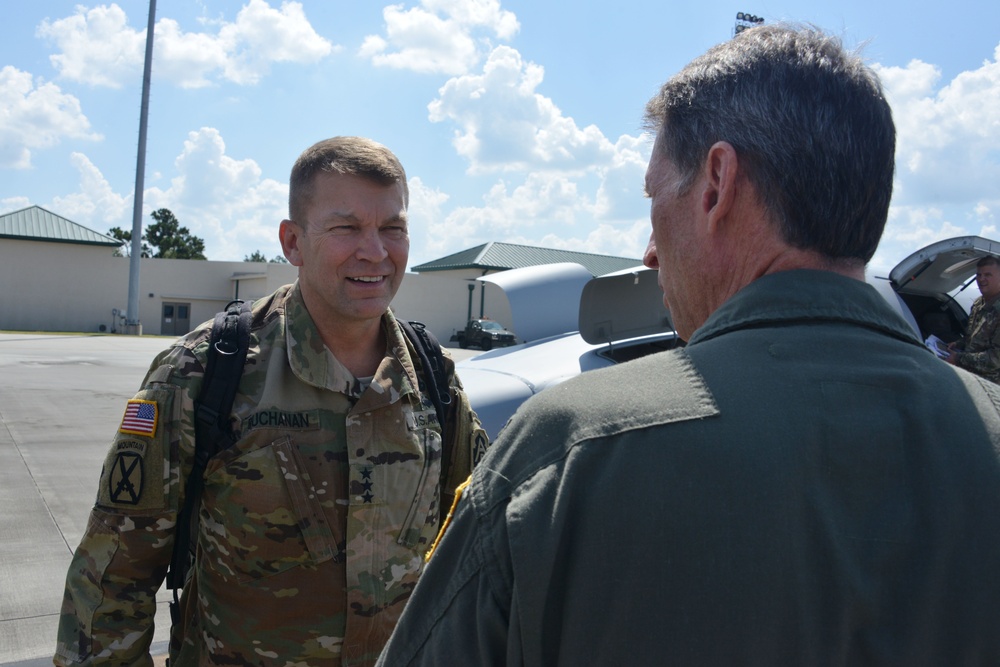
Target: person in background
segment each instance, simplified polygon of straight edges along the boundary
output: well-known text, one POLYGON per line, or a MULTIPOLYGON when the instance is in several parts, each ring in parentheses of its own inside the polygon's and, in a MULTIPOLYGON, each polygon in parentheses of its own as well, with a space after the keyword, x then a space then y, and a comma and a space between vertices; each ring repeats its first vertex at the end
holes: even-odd
MULTIPOLYGON (((445 424, 439 423, 431 398, 421 389, 422 372, 416 353, 388 307, 404 276, 409 246, 407 181, 402 165, 389 149, 363 137, 334 137, 303 151, 291 171, 288 219, 281 222, 278 234, 287 260, 298 268, 298 280, 253 304, 250 347, 232 414, 237 441, 210 460, 205 470, 195 562, 180 600, 180 618, 171 631, 170 665, 369 665, 374 663, 411 593, 457 480, 464 480, 488 444, 448 356, 445 363, 451 402, 445 424)), ((130 400, 106 461, 89 524, 69 568, 54 661, 58 665, 148 665, 157 593, 171 557, 177 513, 183 505, 195 449, 195 401, 202 385, 211 325, 208 321, 156 357, 136 397, 130 400)))
POLYGON ((977 261, 976 281, 982 295, 974 302, 971 308, 964 338, 949 345, 950 352, 948 362, 977 374, 993 382, 1000 382, 1000 261, 994 256, 986 256, 977 261))
POLYGON ((819 29, 769 24, 745 31, 688 64, 646 106, 646 120, 656 137, 645 178, 653 233, 643 261, 657 270, 666 305, 685 347, 584 374, 532 397, 518 410, 473 474, 378 665, 390 667, 417 665, 1000 665, 1000 387, 936 360, 903 320, 863 278, 886 223, 894 171, 895 128, 876 73, 819 29))

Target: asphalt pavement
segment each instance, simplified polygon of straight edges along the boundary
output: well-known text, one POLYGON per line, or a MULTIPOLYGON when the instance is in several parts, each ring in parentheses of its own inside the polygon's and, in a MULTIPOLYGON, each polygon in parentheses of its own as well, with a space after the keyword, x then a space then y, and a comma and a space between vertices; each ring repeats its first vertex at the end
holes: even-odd
MULTIPOLYGON (((82 537, 96 495, 102 464, 113 436, 121 420, 126 401, 135 393, 153 357, 171 343, 167 336, 49 335, 0 332, 0 665, 7 667, 33 667, 51 664, 66 572, 73 552, 82 537)), ((152 653, 162 663, 169 628, 168 591, 160 589, 152 653)), ((456 359, 471 356, 477 352, 453 349, 456 359)))

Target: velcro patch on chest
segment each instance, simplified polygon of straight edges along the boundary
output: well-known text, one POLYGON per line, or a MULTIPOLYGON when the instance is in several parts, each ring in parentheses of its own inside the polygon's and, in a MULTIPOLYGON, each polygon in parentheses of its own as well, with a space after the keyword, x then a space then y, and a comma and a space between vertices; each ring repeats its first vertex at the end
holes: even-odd
POLYGON ((440 429, 436 411, 432 408, 430 409, 404 410, 407 427, 410 431, 435 427, 440 429))
POLYGON ((283 431, 308 431, 320 429, 320 417, 319 410, 291 411, 276 409, 268 409, 266 410, 258 410, 240 422, 240 431, 245 435, 260 429, 277 429, 283 431))

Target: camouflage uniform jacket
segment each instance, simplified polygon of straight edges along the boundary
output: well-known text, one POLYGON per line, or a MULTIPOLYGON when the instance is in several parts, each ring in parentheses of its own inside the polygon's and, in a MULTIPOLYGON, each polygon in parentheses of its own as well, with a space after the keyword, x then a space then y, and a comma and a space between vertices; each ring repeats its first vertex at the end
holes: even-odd
POLYGON ((994 382, 1000 382, 1000 298, 988 305, 982 296, 973 303, 968 321, 964 350, 957 355, 957 365, 994 382))
MULTIPOLYGON (((390 311, 383 316, 388 352, 368 387, 364 387, 326 350, 295 285, 287 286, 255 304, 249 353, 233 411, 238 442, 209 461, 205 471, 195 563, 181 600, 184 628, 179 653, 171 641, 173 665, 366 665, 373 663, 395 624, 422 569, 422 559, 437 530, 442 502, 440 484, 442 443, 434 406, 418 392, 417 358, 390 311)), ((69 569, 58 634, 55 664, 148 664, 156 595, 170 559, 176 513, 181 505, 195 445, 193 414, 203 375, 211 323, 206 323, 157 357, 135 399, 130 400, 103 469, 97 501, 69 569)), ((453 397, 449 432, 455 434, 450 480, 463 480, 486 447, 485 435, 446 356, 453 397)))

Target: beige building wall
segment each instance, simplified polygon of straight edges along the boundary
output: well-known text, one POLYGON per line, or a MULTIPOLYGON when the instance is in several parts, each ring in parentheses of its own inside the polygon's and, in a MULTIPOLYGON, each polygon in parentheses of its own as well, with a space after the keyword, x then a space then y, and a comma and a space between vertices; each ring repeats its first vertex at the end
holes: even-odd
POLYGON ((73 244, 0 239, 0 329, 20 330, 97 332, 102 324, 108 328, 112 320, 112 308, 125 305, 127 293, 127 259, 124 288, 120 288, 115 281, 115 263, 111 248, 73 244))
MULTIPOLYGON (((113 255, 114 248, 0 238, 0 330, 97 333, 121 332, 128 305, 130 259, 113 255)), ((296 279, 297 268, 284 264, 164 259, 144 259, 140 260, 139 315, 144 335, 179 335, 179 305, 186 306, 188 330, 209 319, 232 298, 257 299, 296 279), (165 318, 164 306, 174 306, 169 323, 165 318)), ((392 305, 399 318, 423 321, 445 344, 454 332, 464 327, 471 306, 469 285, 473 285, 471 304, 472 317, 479 317, 481 312, 509 328, 511 320, 508 302, 498 287, 473 280, 483 272, 468 270, 407 274, 392 305)))
POLYGON ((501 323, 504 327, 510 327, 512 319, 509 304, 502 290, 497 286, 473 280, 484 272, 477 270, 407 273, 392 305, 394 312, 399 318, 424 322, 442 343, 446 343, 455 332, 464 328, 470 309, 470 296, 469 285, 473 286, 471 305, 472 318, 478 318, 482 314, 501 323))

